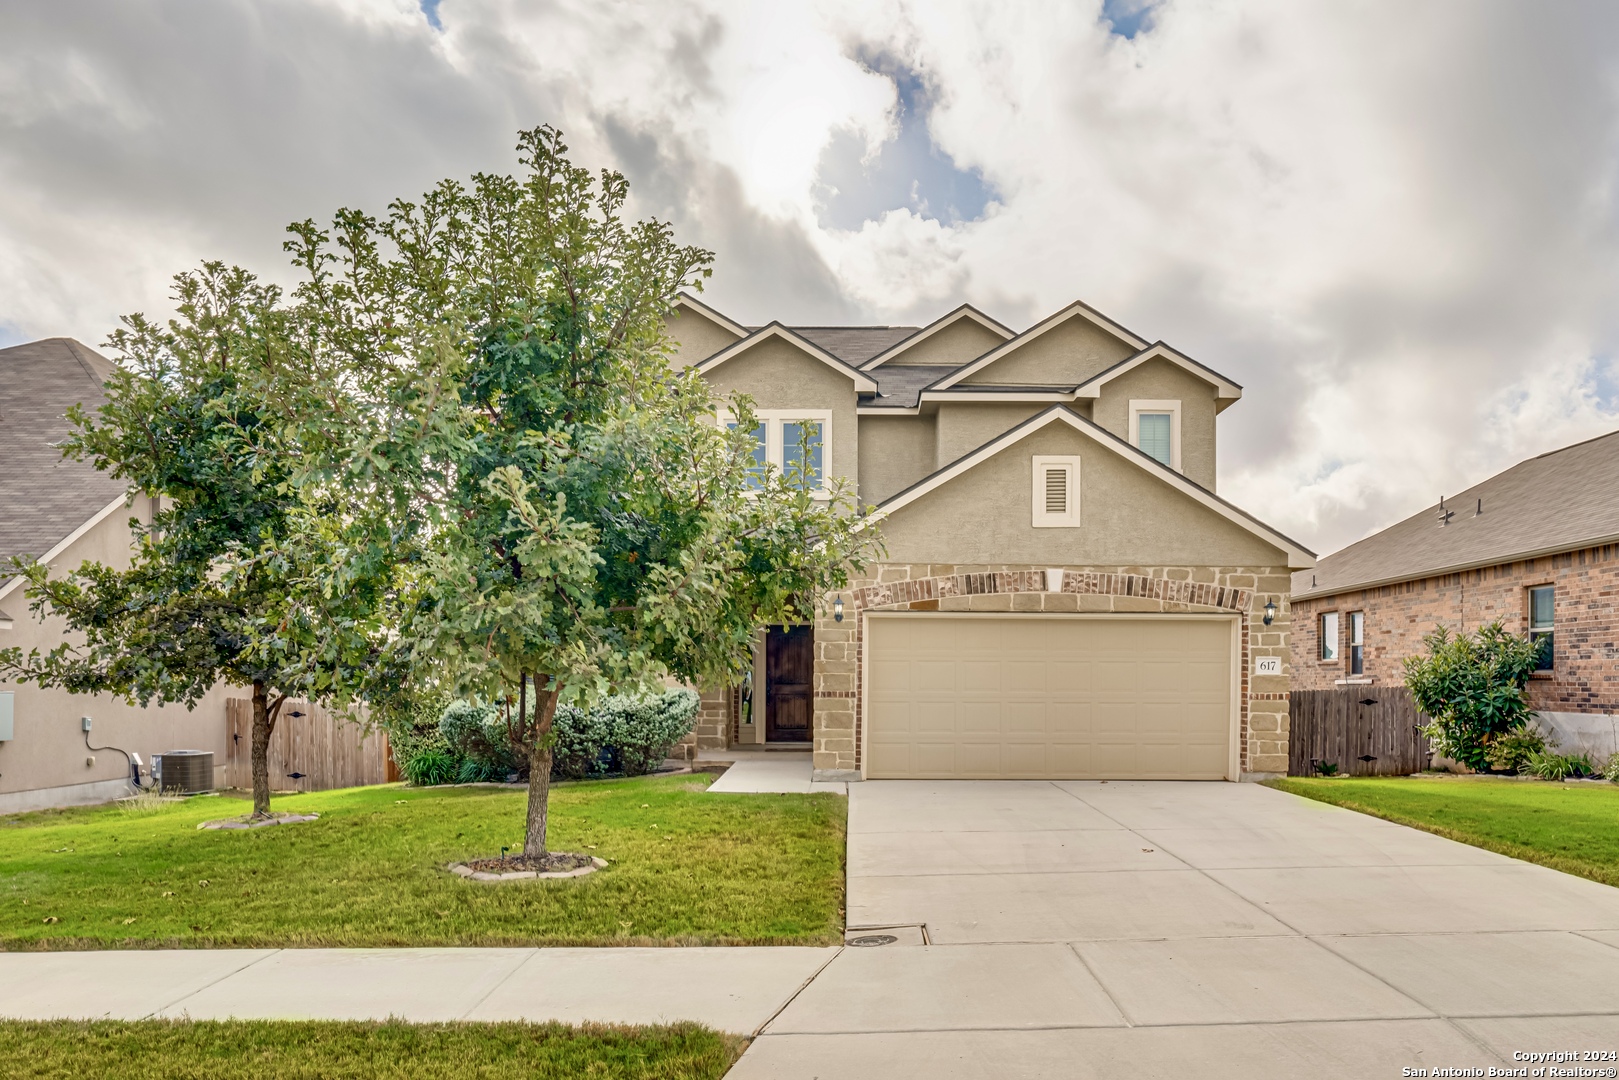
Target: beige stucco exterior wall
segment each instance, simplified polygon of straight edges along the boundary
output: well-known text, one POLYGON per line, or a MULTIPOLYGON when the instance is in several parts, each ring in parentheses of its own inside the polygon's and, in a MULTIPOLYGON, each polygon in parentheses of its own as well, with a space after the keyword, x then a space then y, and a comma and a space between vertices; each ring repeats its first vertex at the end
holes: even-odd
POLYGON ((891 515, 881 525, 889 560, 906 563, 1028 563, 1037 565, 1286 566, 1285 554, 1085 435, 1061 423, 1051 423, 891 515), (1080 526, 1073 528, 1036 528, 1032 526, 1033 455, 1078 455, 1080 459, 1080 526))
POLYGON ((937 412, 934 469, 942 468, 984 445, 1026 420, 1050 407, 1049 403, 1030 402, 988 403, 940 403, 937 412))
POLYGON ((1092 408, 1092 417, 1097 424, 1126 440, 1129 435, 1129 405, 1131 400, 1176 400, 1180 401, 1181 470, 1189 479, 1212 491, 1216 483, 1216 415, 1215 388, 1172 362, 1155 358, 1105 383, 1092 408))
MULTIPOLYGON (((191 710, 180 704, 143 708, 127 705, 107 695, 81 695, 0 681, 0 690, 14 693, 15 739, 0 744, 0 812, 101 801, 129 793, 120 783, 128 771, 124 756, 113 751, 87 752, 80 717, 92 716, 91 744, 138 752, 149 765, 151 754, 182 749, 212 750, 215 755, 216 776, 223 780, 226 748, 225 700, 231 693, 222 685, 214 688, 191 710)), ((120 568, 127 567, 132 538, 128 523, 130 516, 149 517, 149 505, 143 497, 132 508, 116 510, 76 541, 51 564, 54 571, 69 571, 89 559, 120 568)), ((49 650, 60 643, 65 629, 59 617, 36 621, 19 586, 0 600, 0 608, 13 618, 13 629, 0 631, 0 647, 49 650)))
POLYGON ((859 484, 859 496, 863 504, 872 505, 906 488, 934 471, 936 448, 936 419, 933 415, 880 417, 865 415, 858 418, 861 450, 859 484))
POLYGON ((665 331, 675 344, 670 355, 671 366, 683 368, 710 356, 740 339, 737 335, 690 309, 680 309, 665 317, 665 331))
POLYGON ((1091 323, 1082 316, 1076 316, 1020 346, 962 381, 959 385, 1021 385, 1074 387, 1134 353, 1134 348, 1091 323))
POLYGON ((962 318, 909 348, 884 364, 905 365, 961 365, 979 356, 1002 343, 1005 338, 970 318, 962 318))
POLYGON ((721 398, 738 392, 750 396, 756 409, 811 409, 832 411, 831 432, 827 442, 831 458, 828 477, 844 477, 852 484, 859 482, 859 440, 854 383, 850 378, 788 342, 773 337, 760 342, 705 374, 721 398))

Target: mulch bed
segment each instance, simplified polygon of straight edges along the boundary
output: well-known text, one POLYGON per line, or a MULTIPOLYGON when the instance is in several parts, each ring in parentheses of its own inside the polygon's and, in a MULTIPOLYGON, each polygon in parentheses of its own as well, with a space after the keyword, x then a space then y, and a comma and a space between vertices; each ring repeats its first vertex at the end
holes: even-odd
POLYGON ((503 859, 498 857, 467 860, 464 865, 474 871, 490 873, 504 873, 530 871, 541 873, 555 873, 572 871, 594 865, 592 855, 562 852, 548 852, 541 856, 511 855, 503 859))

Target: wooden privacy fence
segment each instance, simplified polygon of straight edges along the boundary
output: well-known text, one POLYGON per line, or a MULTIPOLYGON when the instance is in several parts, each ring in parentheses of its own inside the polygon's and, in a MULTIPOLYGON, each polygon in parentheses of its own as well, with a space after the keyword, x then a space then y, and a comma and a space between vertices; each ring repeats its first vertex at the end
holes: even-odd
POLYGON ((1322 690, 1293 690, 1290 697, 1289 775, 1305 776, 1318 774, 1313 762, 1331 762, 1343 775, 1406 775, 1427 768, 1431 760, 1430 747, 1418 728, 1428 721, 1416 708, 1409 691, 1403 687, 1361 685, 1322 690))
MULTIPOLYGON (((398 779, 385 732, 331 714, 315 703, 289 700, 282 706, 269 746, 270 789, 281 791, 317 791, 389 782, 398 779)), ((252 700, 232 697, 226 701, 227 740, 226 785, 246 789, 251 787, 252 700)))

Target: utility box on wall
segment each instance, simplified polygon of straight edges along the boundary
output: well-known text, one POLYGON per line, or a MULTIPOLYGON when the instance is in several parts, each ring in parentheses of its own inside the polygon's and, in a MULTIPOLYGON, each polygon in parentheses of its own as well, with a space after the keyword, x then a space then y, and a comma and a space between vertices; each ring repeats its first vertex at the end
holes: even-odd
POLYGON ((0 692, 0 742, 14 740, 14 693, 9 691, 0 692))

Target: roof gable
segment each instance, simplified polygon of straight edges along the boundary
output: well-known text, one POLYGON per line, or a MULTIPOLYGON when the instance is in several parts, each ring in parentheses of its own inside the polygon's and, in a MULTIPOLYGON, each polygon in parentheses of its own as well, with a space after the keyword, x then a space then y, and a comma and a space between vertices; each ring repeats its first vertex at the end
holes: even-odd
POLYGON ((1149 346, 1147 341, 1080 301, 1075 301, 1022 333, 1015 336, 934 384, 930 389, 946 389, 979 372, 1020 348, 1073 319, 1081 319, 1123 342, 1133 349, 1140 350, 1149 346))
POLYGON ((107 401, 103 384, 117 367, 76 341, 56 337, 0 350, 0 508, 0 557, 43 554, 116 499, 123 499, 129 484, 95 468, 90 461, 64 459, 58 445, 74 430, 65 415, 70 406, 80 405, 92 413, 107 401))
POLYGON ((1103 449, 1134 465, 1247 532, 1285 553, 1290 569, 1306 569, 1315 565, 1314 554, 1301 545, 1159 462, 1138 449, 1063 405, 1055 405, 876 505, 869 520, 874 523, 916 501, 1051 424, 1065 424, 1103 449))
POLYGON ((898 342, 860 366, 867 371, 894 360, 906 352, 965 320, 983 328, 1004 342, 1015 336, 1013 331, 969 305, 964 304, 898 342))
POLYGON ((672 306, 677 309, 685 309, 697 314, 739 338, 747 336, 748 330, 721 313, 699 301, 691 293, 679 292, 676 297, 672 306))
POLYGON ((1105 383, 1155 359, 1163 359, 1180 367, 1194 376, 1215 387, 1217 400, 1235 400, 1241 397, 1243 387, 1159 341, 1141 350, 1132 356, 1099 373, 1079 385, 1074 392, 1075 398, 1098 398, 1105 383))
POLYGON ((771 339, 780 339, 794 346, 809 356, 851 379, 857 392, 875 393, 878 385, 873 378, 778 322, 773 322, 693 366, 700 373, 707 373, 755 346, 771 339))

